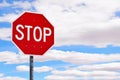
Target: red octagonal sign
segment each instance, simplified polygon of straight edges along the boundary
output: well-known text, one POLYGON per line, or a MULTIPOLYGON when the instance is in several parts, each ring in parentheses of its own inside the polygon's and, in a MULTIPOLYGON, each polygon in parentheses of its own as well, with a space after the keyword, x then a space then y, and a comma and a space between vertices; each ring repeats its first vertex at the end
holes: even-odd
POLYGON ((24 54, 37 55, 43 55, 54 43, 54 28, 51 24, 44 16, 45 15, 35 13, 27 12, 26 12, 22 14, 18 19, 13 22, 12 31, 12 40, 23 53, 24 51, 24 54))

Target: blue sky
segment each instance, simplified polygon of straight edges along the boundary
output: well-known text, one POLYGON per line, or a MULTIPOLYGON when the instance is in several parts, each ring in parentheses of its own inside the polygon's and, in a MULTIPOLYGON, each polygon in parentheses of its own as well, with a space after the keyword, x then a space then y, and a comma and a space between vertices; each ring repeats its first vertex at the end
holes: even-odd
POLYGON ((11 38, 11 34, 12 22, 18 18, 23 12, 28 11, 40 13, 45 15, 48 20, 54 25, 55 31, 55 43, 53 47, 49 50, 42 56, 34 56, 34 79, 37 80, 119 80, 120 78, 120 36, 119 38, 120 30, 120 4, 119 6, 120 0, 64 0, 0 0, 0 58, 0 67, 1 65, 0 74, 0 80, 29 80, 29 55, 25 55, 12 43, 11 38))

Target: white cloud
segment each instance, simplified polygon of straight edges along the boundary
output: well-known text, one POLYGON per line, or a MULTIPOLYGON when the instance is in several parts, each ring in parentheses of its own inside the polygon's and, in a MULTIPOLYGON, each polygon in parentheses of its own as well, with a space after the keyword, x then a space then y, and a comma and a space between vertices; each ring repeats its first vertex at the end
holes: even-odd
POLYGON ((41 66, 43 67, 36 67, 35 66, 34 71, 39 72, 48 72, 53 70, 53 68, 51 67, 45 66, 41 66))
POLYGON ((57 71, 52 71, 52 74, 57 75, 61 75, 66 76, 64 75, 69 76, 89 76, 87 77, 92 76, 99 76, 97 77, 102 76, 114 76, 119 75, 119 71, 117 74, 117 72, 107 71, 87 71, 73 70, 69 70, 61 71, 55 70, 57 71))
MULTIPOLYGON (((118 11, 120 11, 120 4, 119 6, 120 0, 96 0, 77 0, 73 1, 65 0, 57 1, 59 0, 42 0, 44 1, 38 0, 36 0, 31 2, 26 1, 20 2, 14 2, 9 6, 17 8, 19 7, 24 9, 23 10, 27 9, 28 10, 34 8, 35 8, 36 12, 43 13, 52 24, 54 25, 55 29, 55 46, 72 45, 91 45, 99 47, 103 47, 107 45, 111 45, 120 46, 120 42, 119 38, 120 30, 119 32, 120 26, 120 22, 119 24, 120 18, 114 15, 118 11), (21 3, 21 5, 18 4, 21 3), (24 6, 25 5, 27 6, 24 6)), ((11 13, 1 16, 0 17, 0 22, 11 22, 15 20, 18 16, 18 14, 11 13)))
POLYGON ((2 51, 4 52, 0 52, 0 57, 1 55, 0 62, 4 62, 8 64, 10 64, 15 63, 13 64, 18 63, 24 63, 28 62, 29 58, 28 56, 20 55, 17 54, 13 52, 7 51, 2 51))
POLYGON ((61 0, 62 1, 54 0, 55 1, 48 0, 40 1, 42 0, 38 0, 34 2, 33 1, 33 5, 37 11, 43 13, 50 21, 55 27, 55 41, 56 45, 93 45, 99 47, 105 46, 111 44, 116 45, 120 45, 119 37, 118 33, 119 34, 120 24, 119 22, 120 18, 119 18, 115 16, 115 12, 120 10, 120 5, 118 4, 120 1, 120 0, 96 0, 77 0, 73 1, 65 0, 67 1, 61 0), (83 4, 85 5, 82 5, 83 4), (39 6, 40 5, 42 6, 39 6))
POLYGON ((0 38, 2 40, 6 40, 10 41, 11 39, 11 29, 9 28, 0 28, 0 33, 1 31, 0 38))
POLYGON ((4 74, 0 73, 0 77, 4 76, 4 74))
POLYGON ((65 77, 67 77, 67 78, 63 80, 73 80, 71 79, 76 80, 92 80, 90 79, 95 80, 119 80, 120 78, 120 74, 119 70, 120 64, 119 62, 113 62, 112 63, 108 63, 104 64, 106 63, 96 64, 92 65, 94 64, 88 65, 79 65, 74 67, 70 67, 65 70, 55 70, 55 69, 50 72, 52 73, 44 78, 47 80, 52 80, 52 79, 54 80, 55 78, 61 80, 65 77), (71 76, 72 78, 72 79, 70 78, 71 76))
POLYGON ((7 0, 3 0, 3 1, 4 2, 0 3, 0 7, 7 7, 11 5, 5 1, 7 0))
POLYGON ((5 7, 3 8, 7 7, 18 8, 22 8, 24 10, 30 9, 32 7, 30 2, 26 1, 14 1, 11 3, 9 3, 5 0, 2 1, 4 2, 0 3, 0 7, 2 8, 5 7))
POLYGON ((13 21, 17 19, 22 11, 32 10, 32 6, 30 2, 26 1, 13 1, 13 3, 9 3, 4 0, 0 5, 1 9, 3 6, 5 8, 9 8, 14 9, 14 12, 9 13, 5 14, 3 13, 1 17, 0 15, 0 22, 8 22, 12 23, 13 21), (21 11, 17 9, 19 8, 23 9, 21 11), (17 12, 19 14, 16 14, 17 12), (15 11, 16 13, 14 13, 15 11))
MULTIPOLYGON (((96 70, 96 67, 94 67, 93 71, 87 71, 89 70, 84 71, 84 69, 80 69, 77 67, 68 68, 65 70, 57 70, 52 68, 52 67, 47 66, 43 66, 41 67, 34 67, 34 72, 38 72, 43 73, 41 72, 46 72, 50 71, 51 73, 50 75, 46 76, 45 75, 45 80, 54 80, 58 79, 59 80, 64 80, 62 79, 67 80, 87 80, 91 79, 100 80, 114 80, 118 79, 116 80, 120 79, 120 73, 116 71, 105 71, 108 69, 104 70, 106 69, 96 70)), ((29 66, 23 65, 19 65, 21 66, 17 66, 16 69, 19 71, 29 71, 29 66)), ((100 66, 102 66, 102 64, 97 64, 100 66)), ((109 68, 110 68, 110 66, 106 66, 109 68)), ((112 64, 111 66, 113 66, 112 64)))
MULTIPOLYGON (((78 65, 74 67, 69 67, 64 70, 58 70, 54 68, 47 66, 38 67, 34 67, 34 71, 37 72, 46 72, 50 71, 51 73, 50 75, 46 76, 45 77, 46 80, 54 80, 58 79, 59 80, 64 80, 62 79, 67 80, 87 80, 91 79, 96 80, 119 80, 120 78, 120 74, 119 70, 120 64, 119 62, 113 62, 111 63, 106 63, 106 64, 104 63, 98 64, 82 65, 78 65)), ((19 71, 29 71, 29 66, 19 65, 21 66, 17 66, 16 69, 19 71)))
POLYGON ((60 80, 81 80, 76 78, 77 77, 71 76, 63 76, 55 75, 51 75, 46 77, 45 76, 45 80, 57 80, 55 79, 60 80))
POLYGON ((19 65, 21 66, 17 66, 16 69, 16 70, 21 71, 29 71, 29 66, 23 65, 19 65))
MULTIPOLYGON (((62 80, 64 77, 64 80, 82 80, 89 80, 90 78, 100 80, 109 80, 107 79, 114 80, 118 80, 120 79, 120 75, 119 70, 120 70, 119 66, 120 64, 119 62, 115 62, 116 61, 120 61, 119 56, 120 58, 120 55, 118 54, 92 54, 88 53, 72 52, 68 52, 53 50, 49 50, 45 55, 41 56, 35 56, 34 59, 35 61, 33 62, 41 62, 53 60, 60 60, 66 62, 72 63, 77 65, 73 67, 68 66, 70 67, 65 68, 65 70, 58 70, 54 68, 47 66, 38 67, 34 67, 34 71, 39 73, 42 72, 50 72, 52 73, 44 78, 47 80, 53 80, 57 79, 62 80), (111 62, 112 63, 106 63, 106 64, 103 62, 111 62), (114 61, 113 63, 110 61, 114 61), (100 64, 95 64, 98 63, 100 64)), ((4 52, 0 52, 0 62, 4 62, 8 64, 15 64, 28 63, 29 59, 29 56, 25 55, 21 54, 23 53, 18 54, 11 52, 6 51, 4 52)), ((29 71, 29 66, 24 65, 20 65, 16 67, 16 70, 21 71, 29 71)))
POLYGON ((13 6, 15 8, 21 8, 25 10, 30 10, 28 9, 32 8, 32 6, 30 2, 26 1, 14 1, 12 5, 10 6, 13 6))
POLYGON ((120 63, 118 62, 115 62, 111 63, 107 63, 101 64, 87 65, 80 66, 76 69, 89 71, 90 69, 90 71, 94 70, 98 70, 99 72, 99 70, 112 71, 119 71, 120 69, 120 63))
POLYGON ((0 74, 0 80, 28 80, 26 79, 21 77, 9 76, 4 76, 4 74, 0 74))
MULTIPOLYGON (((42 73, 43 72, 48 72, 54 69, 52 68, 47 66, 44 66, 40 67, 34 67, 34 72, 42 73)), ((29 71, 29 66, 23 65, 19 65, 21 66, 17 66, 16 69, 16 70, 21 71, 29 71)))
POLYGON ((12 77, 14 76, 8 77, 10 76, 6 77, 0 77, 0 80, 28 80, 23 78, 17 77, 12 77))
POLYGON ((120 76, 110 76, 106 77, 102 76, 104 77, 93 77, 94 80, 119 80, 120 78, 120 76))
MULTIPOLYGON (((52 74, 48 76, 45 77, 45 79, 50 80, 54 79, 52 80, 56 79, 54 78, 59 79, 60 77, 60 80, 63 80, 61 79, 68 76, 74 78, 74 80, 87 80, 91 79, 95 80, 93 79, 98 80, 119 80, 120 78, 120 73, 119 72, 109 71, 86 71, 74 70, 68 69, 70 70, 59 71, 61 70, 56 70, 52 71, 52 74), (53 77, 54 75, 55 77, 55 78, 53 77)), ((70 79, 66 79, 64 80, 68 80, 70 79)))
POLYGON ((12 22, 16 19, 18 18, 18 14, 12 13, 8 14, 4 14, 3 16, 0 16, 0 22, 12 22))
MULTIPOLYGON (((62 1, 54 0, 42 0, 44 1, 38 0, 36 0, 31 3, 26 1, 24 2, 14 2, 10 4, 5 1, 2 2, 4 3, 0 3, 0 7, 12 7, 17 9, 18 8, 23 8, 23 10, 27 10, 32 9, 33 6, 35 8, 37 12, 43 13, 47 18, 55 27, 55 46, 72 45, 91 45, 99 47, 102 47, 111 44, 116 46, 120 46, 119 36, 120 32, 119 30, 120 28, 120 18, 116 16, 115 17, 115 12, 120 11, 120 0, 71 0, 73 1, 67 0, 60 0, 62 1)), ((120 78, 120 72, 118 72, 120 69, 120 63, 114 61, 120 61, 120 54, 100 54, 98 53, 94 54, 90 53, 72 52, 67 52, 55 50, 49 50, 45 55, 41 56, 35 56, 35 62, 41 62, 54 60, 58 60, 74 64, 81 64, 81 66, 79 66, 72 68, 67 69, 63 71, 53 69, 53 68, 45 66, 41 67, 36 67, 33 69, 37 72, 46 72, 51 71, 51 75, 45 77, 46 80, 57 80, 55 79, 64 80, 87 80, 91 79, 96 80, 119 80, 120 78), (113 60, 113 63, 101 64, 95 64, 96 62, 97 63, 112 62, 113 60), (95 65, 91 65, 89 64, 93 64, 95 65)), ((21 54, 17 54, 13 52, 5 51, 4 52, 0 52, 0 62, 4 62, 8 64, 17 64, 28 63, 29 61, 29 56, 21 54)), ((4 16, 0 16, 0 22, 12 22, 17 18, 19 14, 11 13, 6 14, 2 15, 4 16)), ((9 28, 0 28, 1 36, 0 34, 0 39, 5 40, 10 40, 11 36, 11 29, 9 28)), ((0 80, 27 80, 19 77, 8 76, 4 76, 3 74, 0 74, 0 80)), ((20 65, 22 66, 18 66, 15 68, 19 71, 29 71, 29 67, 24 65, 20 65)))
POLYGON ((44 53, 44 56, 41 57, 41 59, 44 59, 42 60, 40 60, 40 58, 37 58, 35 59, 39 61, 43 61, 45 59, 45 61, 50 60, 60 60, 66 62, 68 62, 76 64, 87 64, 91 63, 104 62, 119 61, 119 57, 120 55, 118 54, 93 54, 87 53, 73 52, 67 52, 56 50, 52 50, 48 51, 45 55, 44 53))
MULTIPOLYGON (((66 52, 58 50, 50 50, 42 56, 34 56, 34 61, 37 62, 41 62, 55 60, 59 60, 65 62, 67 62, 75 64, 85 64, 96 63, 107 62, 116 61, 120 61, 120 54, 96 54, 88 53, 72 52, 66 52)), ((22 55, 24 54, 20 52, 20 54, 17 54, 13 52, 5 51, 4 52, 0 52, 0 57, 1 55, 0 62, 4 62, 8 64, 15 64, 28 63, 29 61, 29 56, 27 55, 22 55)))
POLYGON ((50 75, 44 78, 47 80, 54 80, 58 79, 59 80, 64 80, 62 79, 67 80, 91 80, 89 79, 94 80, 116 80, 120 79, 120 77, 119 76, 115 76, 103 77, 105 76, 101 77, 102 76, 98 77, 82 77, 68 76, 64 76, 54 75, 50 75))

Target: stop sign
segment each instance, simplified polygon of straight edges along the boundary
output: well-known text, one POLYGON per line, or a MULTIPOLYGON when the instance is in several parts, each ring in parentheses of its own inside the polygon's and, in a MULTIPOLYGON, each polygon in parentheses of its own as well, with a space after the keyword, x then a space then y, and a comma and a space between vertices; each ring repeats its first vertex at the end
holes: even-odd
POLYGON ((12 23, 12 40, 16 45, 24 54, 37 55, 43 55, 54 43, 54 28, 51 24, 44 16, 45 15, 34 13, 28 12, 24 12, 26 13, 23 13, 19 18, 12 23))

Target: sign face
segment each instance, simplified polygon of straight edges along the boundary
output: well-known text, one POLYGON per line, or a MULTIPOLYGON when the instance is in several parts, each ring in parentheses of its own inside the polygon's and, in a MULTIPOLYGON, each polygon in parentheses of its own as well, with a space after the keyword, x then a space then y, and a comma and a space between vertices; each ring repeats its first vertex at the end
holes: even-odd
POLYGON ((13 22, 12 27, 12 40, 17 46, 24 54, 35 55, 43 55, 54 43, 54 28, 51 24, 44 16, 45 15, 35 13, 27 12, 26 12, 22 14, 18 19, 13 22))

